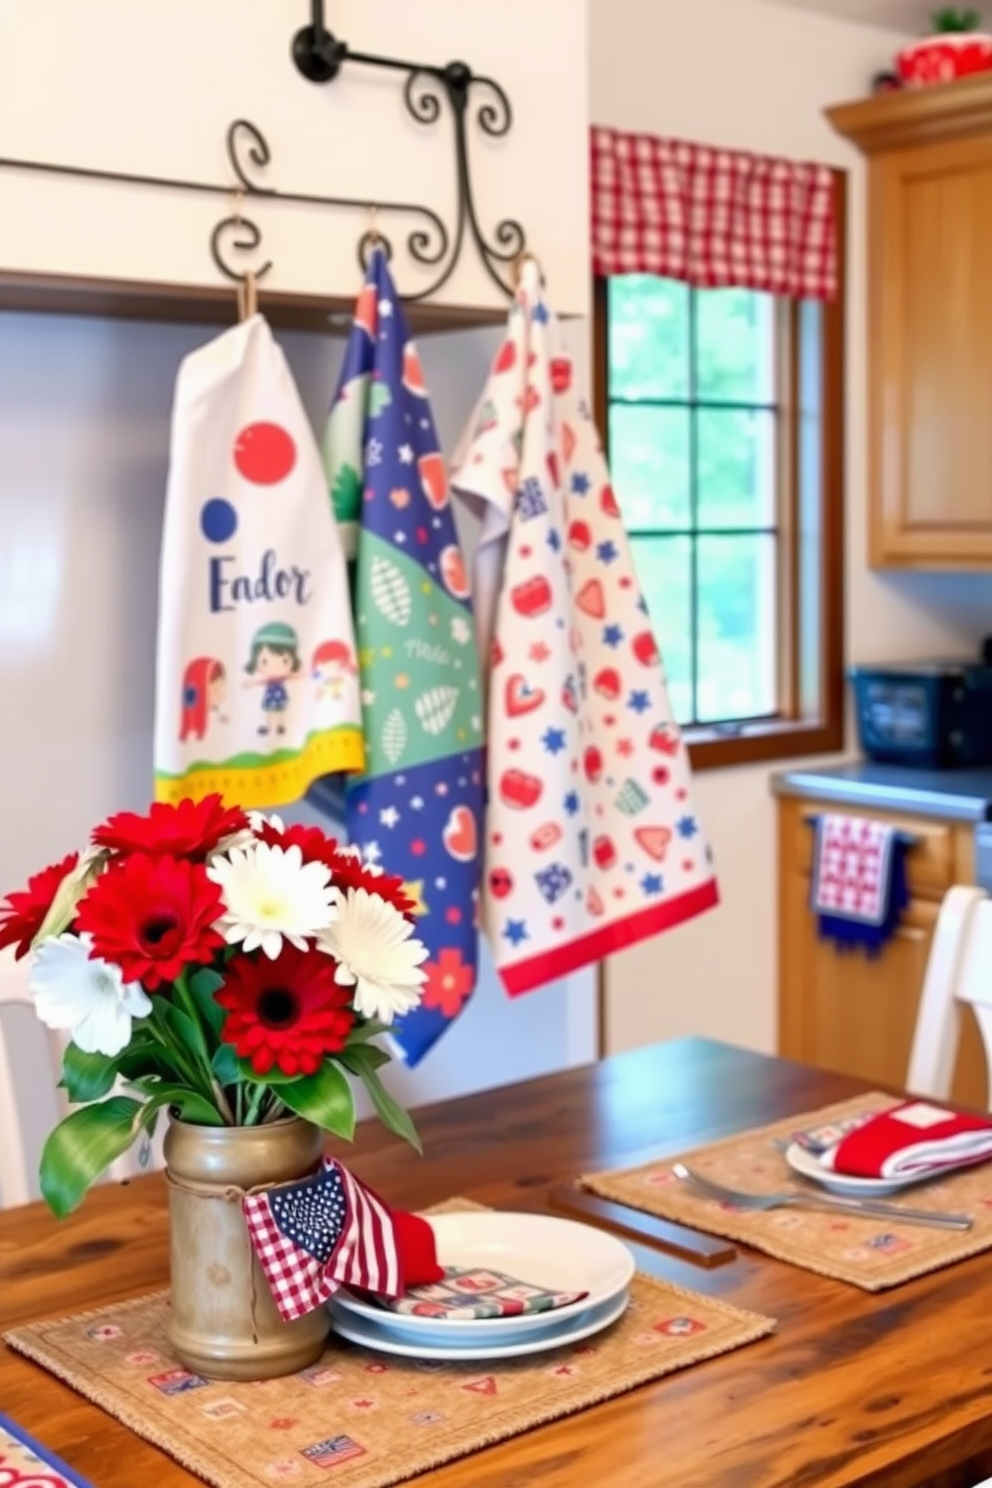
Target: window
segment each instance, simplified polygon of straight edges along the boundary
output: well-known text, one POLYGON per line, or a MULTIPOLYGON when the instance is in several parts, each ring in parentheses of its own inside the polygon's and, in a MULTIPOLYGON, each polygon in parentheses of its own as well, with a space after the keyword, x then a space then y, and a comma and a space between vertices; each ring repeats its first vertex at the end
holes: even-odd
POLYGON ((842 743, 841 604, 842 301, 791 301, 744 289, 702 289, 651 275, 627 274, 596 280, 596 351, 599 425, 605 430, 614 484, 632 541, 637 569, 665 662, 673 709, 689 740, 696 767, 832 750, 842 743))

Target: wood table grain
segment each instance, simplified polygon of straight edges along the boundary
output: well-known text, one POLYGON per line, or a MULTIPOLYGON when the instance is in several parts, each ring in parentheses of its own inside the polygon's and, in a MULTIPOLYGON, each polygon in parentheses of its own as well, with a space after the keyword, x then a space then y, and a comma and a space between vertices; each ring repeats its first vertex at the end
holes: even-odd
MULTIPOLYGON (((992 1471, 992 1253, 875 1296, 742 1249, 730 1264, 707 1269, 643 1247, 636 1252, 642 1269, 778 1318, 777 1335, 446 1467, 417 1480, 436 1488, 732 1488, 921 1488, 969 1488, 992 1471)), ((459 1194, 502 1208, 546 1210, 552 1187, 596 1168, 640 1162, 859 1093, 858 1082, 708 1041, 683 1040, 609 1059, 598 1064, 426 1109, 417 1116, 427 1156, 417 1160, 373 1123, 360 1128, 352 1160, 356 1172, 400 1205, 423 1206, 459 1194)), ((76 1215, 59 1225, 39 1204, 0 1213, 0 1327, 96 1307, 167 1283, 167 1219, 164 1183, 158 1175, 93 1192, 76 1215)), ((39 1368, 0 1346, 0 1407, 99 1488, 191 1488, 194 1478, 39 1368)))

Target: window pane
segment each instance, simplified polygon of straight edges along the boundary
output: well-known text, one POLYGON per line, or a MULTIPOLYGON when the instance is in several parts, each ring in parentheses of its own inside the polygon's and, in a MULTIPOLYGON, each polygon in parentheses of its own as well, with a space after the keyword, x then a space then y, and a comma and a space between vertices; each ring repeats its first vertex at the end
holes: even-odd
POLYGON ((776 525, 775 452, 775 413, 700 409, 697 415, 698 523, 699 527, 770 527, 776 525))
POLYGON ((728 537, 699 537, 697 555, 698 613, 698 675, 697 706, 700 723, 772 714, 776 709, 776 539, 769 535, 743 535, 728 537))
POLYGON ((689 396, 689 288, 683 284, 647 275, 624 275, 608 279, 609 395, 616 398, 678 400, 689 396))
POLYGON ((774 298, 766 294, 740 289, 699 290, 695 296, 696 316, 697 360, 695 397, 702 401, 770 404, 775 401, 775 327, 774 298))
POLYGON ((665 528, 686 529, 690 524, 690 416, 687 410, 614 404, 609 410, 609 445, 613 484, 628 528, 665 528))
POLYGON ((691 540, 683 537, 635 537, 632 541, 636 569, 650 618, 653 632, 664 661, 671 704, 677 721, 681 723, 691 722, 693 716, 692 679, 693 652, 692 641, 691 540))

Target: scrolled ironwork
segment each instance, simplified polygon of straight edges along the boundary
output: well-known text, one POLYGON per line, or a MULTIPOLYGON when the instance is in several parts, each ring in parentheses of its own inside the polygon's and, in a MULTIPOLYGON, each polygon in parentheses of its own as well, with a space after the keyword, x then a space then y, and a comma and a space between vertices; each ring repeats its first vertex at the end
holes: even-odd
POLYGON ((487 276, 506 294, 513 294, 512 266, 527 249, 525 229, 516 218, 501 218, 488 237, 481 226, 474 196, 468 136, 469 122, 475 122, 481 135, 492 141, 506 138, 513 126, 513 111, 507 93, 494 78, 474 73, 467 63, 455 60, 441 67, 353 50, 326 28, 323 0, 311 0, 311 24, 298 32, 293 41, 293 57, 300 72, 311 81, 331 81, 346 63, 405 73, 403 99, 408 117, 421 126, 437 125, 447 108, 453 122, 456 178, 456 214, 450 235, 445 231, 445 252, 432 254, 416 229, 406 240, 410 257, 420 266, 441 268, 428 285, 405 296, 411 302, 432 297, 446 284, 458 266, 467 236, 471 238, 487 276))
MULTIPOLYGON (((377 201, 373 207, 378 217, 414 219, 405 236, 405 251, 414 266, 433 272, 429 283, 405 295, 409 301, 425 300, 436 294, 456 272, 467 237, 471 239, 487 275, 505 294, 513 294, 512 266, 527 249, 524 227, 514 218, 500 219, 489 236, 482 230, 473 190, 468 134, 470 122, 482 138, 499 142, 512 130, 513 116, 509 98, 495 79, 474 73, 464 61, 435 66, 354 51, 327 29, 323 0, 310 0, 310 22, 293 37, 292 54, 298 70, 313 82, 331 81, 346 63, 404 74, 403 99, 408 116, 419 126, 436 126, 447 112, 452 119, 456 177, 456 218, 450 228, 433 208, 409 201, 377 201)), ((209 233, 209 252, 218 272, 229 280, 242 283, 250 272, 258 282, 270 274, 274 266, 271 258, 252 264, 246 261, 262 253, 264 233, 257 218, 259 206, 301 205, 370 214, 374 204, 366 200, 280 190, 266 183, 265 174, 272 164, 272 151, 262 131, 250 119, 235 119, 226 132, 226 156, 232 179, 225 183, 141 174, 99 167, 0 157, 0 169, 226 197, 232 205, 209 233)), ((358 263, 365 268, 374 245, 394 259, 394 241, 378 227, 360 232, 357 243, 358 263)))

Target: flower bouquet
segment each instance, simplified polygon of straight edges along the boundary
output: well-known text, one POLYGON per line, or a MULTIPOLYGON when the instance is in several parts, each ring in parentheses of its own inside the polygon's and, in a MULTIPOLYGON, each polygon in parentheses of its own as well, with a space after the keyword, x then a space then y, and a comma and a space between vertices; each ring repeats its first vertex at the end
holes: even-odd
POLYGON ((413 1122, 382 1086, 378 1071, 390 1055, 373 1040, 419 1001, 428 951, 415 936, 414 905, 399 880, 385 875, 321 832, 227 806, 215 795, 173 806, 156 803, 146 815, 121 812, 97 827, 86 850, 40 872, 0 905, 0 945, 32 957, 29 982, 38 1016, 47 1027, 68 1034, 61 1082, 74 1109, 51 1133, 43 1149, 39 1175, 44 1198, 59 1217, 75 1208, 96 1178, 143 1134, 151 1133, 162 1110, 196 1128, 253 1128, 299 1117, 328 1133, 351 1140, 355 1123, 352 1080, 362 1081, 383 1124, 419 1148, 413 1122))

